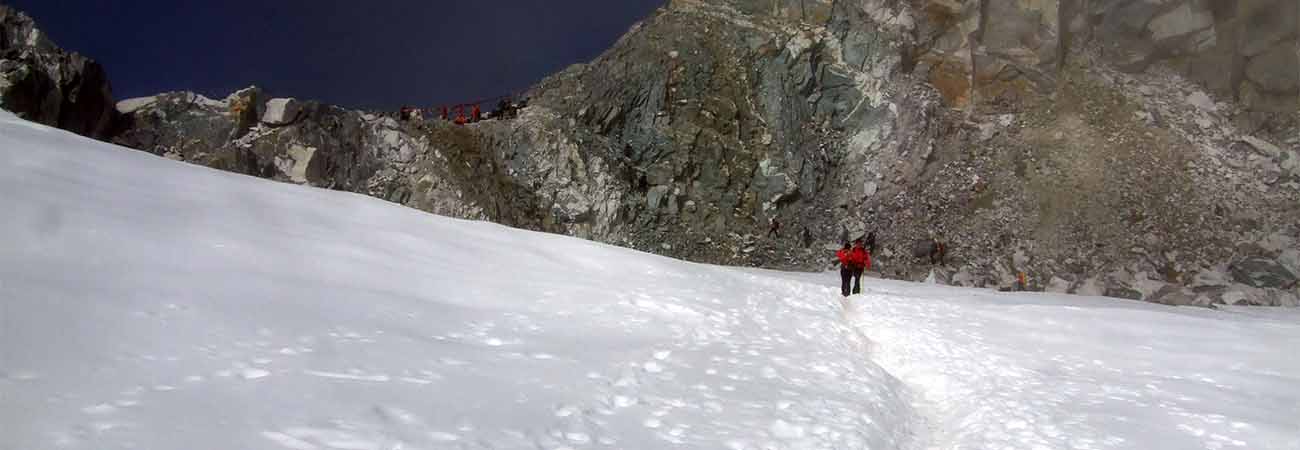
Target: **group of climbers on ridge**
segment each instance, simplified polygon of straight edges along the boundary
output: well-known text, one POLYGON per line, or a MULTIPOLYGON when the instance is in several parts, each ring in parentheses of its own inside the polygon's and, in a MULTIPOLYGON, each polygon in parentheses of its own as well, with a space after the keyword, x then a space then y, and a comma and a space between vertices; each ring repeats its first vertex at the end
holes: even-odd
POLYGON ((519 111, 527 107, 529 99, 523 98, 516 101, 510 96, 498 97, 496 109, 490 112, 484 113, 479 105, 491 101, 491 99, 434 108, 421 109, 416 107, 404 106, 400 108, 398 118, 403 121, 415 121, 424 120, 426 112, 438 111, 437 118, 443 121, 449 121, 459 125, 463 125, 491 119, 512 119, 518 116, 519 111))

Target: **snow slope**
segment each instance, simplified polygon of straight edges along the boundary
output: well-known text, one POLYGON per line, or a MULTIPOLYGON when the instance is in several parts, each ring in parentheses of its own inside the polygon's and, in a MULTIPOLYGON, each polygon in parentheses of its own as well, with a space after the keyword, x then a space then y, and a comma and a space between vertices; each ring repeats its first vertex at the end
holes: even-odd
POLYGON ((0 449, 88 448, 194 449, 649 448, 789 447, 892 448, 907 442, 913 417, 895 381, 865 357, 865 341, 842 321, 839 303, 821 286, 791 284, 751 273, 691 264, 574 239, 432 216, 366 197, 282 184, 181 164, 21 121, 7 114, 0 118, 0 195, 7 210, 0 226, 0 449))
POLYGON ((0 307, 0 449, 278 449, 643 448, 758 449, 1104 449, 1300 449, 1300 315, 1291 310, 1190 310, 1095 298, 1003 294, 883 281, 869 281, 866 294, 841 304, 834 275, 781 273, 696 265, 559 236, 432 216, 366 197, 270 182, 165 160, 28 123, 0 111, 0 307))
POLYGON ((864 298, 854 302, 847 316, 872 340, 872 358, 919 393, 918 412, 930 419, 930 447, 946 449, 1300 449, 1300 309, 1231 309, 1227 311, 1174 307, 1110 299, 1030 294, 1013 294, 901 283, 877 282, 864 289, 864 298))

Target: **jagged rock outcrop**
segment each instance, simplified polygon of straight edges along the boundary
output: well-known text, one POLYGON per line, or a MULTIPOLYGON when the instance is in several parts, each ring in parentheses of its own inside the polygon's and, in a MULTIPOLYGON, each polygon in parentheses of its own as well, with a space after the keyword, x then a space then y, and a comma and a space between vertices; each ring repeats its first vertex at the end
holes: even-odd
POLYGON ((40 31, 30 17, 4 5, 0 5, 0 106, 26 119, 96 138, 107 138, 112 133, 116 114, 108 78, 102 66, 86 57, 61 50, 40 31))
POLYGON ((1300 260, 1300 107, 1293 81, 1299 71, 1294 18, 1263 16, 1295 9, 1284 0, 1193 1, 1099 0, 800 0, 674 0, 632 29, 602 56, 549 77, 526 93, 533 100, 517 117, 458 126, 442 121, 399 121, 387 114, 350 111, 309 101, 269 97, 253 87, 216 101, 187 92, 121 102, 124 128, 114 141, 160 155, 261 177, 368 194, 436 213, 588 238, 702 262, 807 269, 824 269, 841 241, 875 230, 880 245, 874 263, 883 276, 1010 290, 1024 273, 1029 288, 1200 306, 1219 304, 1296 305, 1300 291, 1279 276, 1300 260), (947 243, 948 267, 935 269, 911 247, 936 238, 947 243), (772 218, 783 224, 778 237, 767 235, 772 218))

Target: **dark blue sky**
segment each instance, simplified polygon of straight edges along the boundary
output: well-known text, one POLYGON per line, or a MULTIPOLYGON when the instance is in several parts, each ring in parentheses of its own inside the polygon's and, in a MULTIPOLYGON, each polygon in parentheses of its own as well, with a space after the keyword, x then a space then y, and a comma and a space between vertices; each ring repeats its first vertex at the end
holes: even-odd
POLYGON ((0 0, 32 15, 51 38, 63 48, 84 54, 105 64, 118 100, 176 90, 191 90, 219 98, 238 88, 255 84, 278 96, 309 98, 355 108, 393 108, 405 104, 421 106, 461 102, 518 91, 571 64, 589 61, 606 49, 634 23, 646 17, 665 0, 375 0, 0 0))

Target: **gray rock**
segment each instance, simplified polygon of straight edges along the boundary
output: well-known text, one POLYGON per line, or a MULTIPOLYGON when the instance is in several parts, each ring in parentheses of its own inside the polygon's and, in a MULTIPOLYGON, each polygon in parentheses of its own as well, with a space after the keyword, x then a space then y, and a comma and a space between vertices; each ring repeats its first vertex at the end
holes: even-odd
POLYGON ((1069 281, 1054 275, 1049 281, 1044 292, 1064 294, 1069 293, 1073 284, 1069 281))
POLYGON ((1281 252, 1280 256, 1278 258, 1278 262, 1289 271, 1293 274, 1300 274, 1300 250, 1294 249, 1288 249, 1281 252))
POLYGON ((953 285, 953 279, 954 273, 952 270, 945 268, 932 268, 929 272, 924 281, 925 283, 943 285, 953 285))
POLYGON ((1248 62, 1246 68, 1246 74, 1247 78, 1257 84, 1262 91, 1270 93, 1293 94, 1300 89, 1300 63, 1300 59, 1295 50, 1295 45, 1279 44, 1267 51, 1251 58, 1248 62))
POLYGON ((1231 280, 1225 272, 1212 269, 1205 269, 1196 274, 1189 286, 1195 288, 1216 288, 1225 287, 1231 284, 1231 280))
POLYGON ((1201 110, 1211 112, 1217 111, 1217 107, 1215 103, 1205 92, 1199 91, 1195 91, 1187 96, 1186 101, 1190 104, 1201 110))
POLYGON ((1173 285, 1167 285, 1149 297, 1148 301, 1156 303, 1174 306, 1187 306, 1204 307, 1208 308, 1213 307, 1213 302, 1209 297, 1197 293, 1189 289, 1173 285))
POLYGON ((1142 301, 1144 297, 1143 293, 1135 287, 1127 283, 1120 280, 1114 280, 1107 280, 1102 296, 1108 297, 1142 301))
POLYGON ((1282 152, 1279 147, 1263 139, 1254 136, 1246 135, 1241 137, 1241 140, 1252 147, 1261 154, 1271 158, 1276 158, 1280 156, 1282 152))
POLYGON ((1257 55, 1282 42, 1289 37, 1294 40, 1297 27, 1297 19, 1300 14, 1297 10, 1297 2, 1286 0, 1251 0, 1246 3, 1257 3, 1254 8, 1249 10, 1247 16, 1242 18, 1246 29, 1240 45, 1242 54, 1248 57, 1257 55))
POLYGON ((0 106, 26 119, 94 138, 108 138, 113 133, 117 115, 107 75, 101 65, 80 55, 63 51, 46 38, 30 17, 0 4, 0 60, 5 61, 0 66, 0 106))
POLYGON ((1185 2, 1171 10, 1155 17, 1148 23, 1147 27, 1150 32, 1150 38, 1158 42, 1183 36, 1200 31, 1207 30, 1214 24, 1213 16, 1210 10, 1198 7, 1192 2, 1185 2))
POLYGON ((302 107, 300 103, 294 99, 288 98, 277 98, 271 100, 266 103, 265 110, 261 117, 261 122, 273 126, 281 126, 288 125, 298 120, 299 116, 302 111, 302 107))
POLYGON ((1101 297, 1106 294, 1106 287, 1102 282, 1095 277, 1082 281, 1079 285, 1074 287, 1074 295, 1087 295, 1087 297, 1101 297))
POLYGON ((1234 280, 1239 283, 1256 288, 1292 289, 1296 286, 1297 278, 1293 273, 1276 260, 1260 257, 1251 257, 1235 262, 1229 267, 1234 280))

